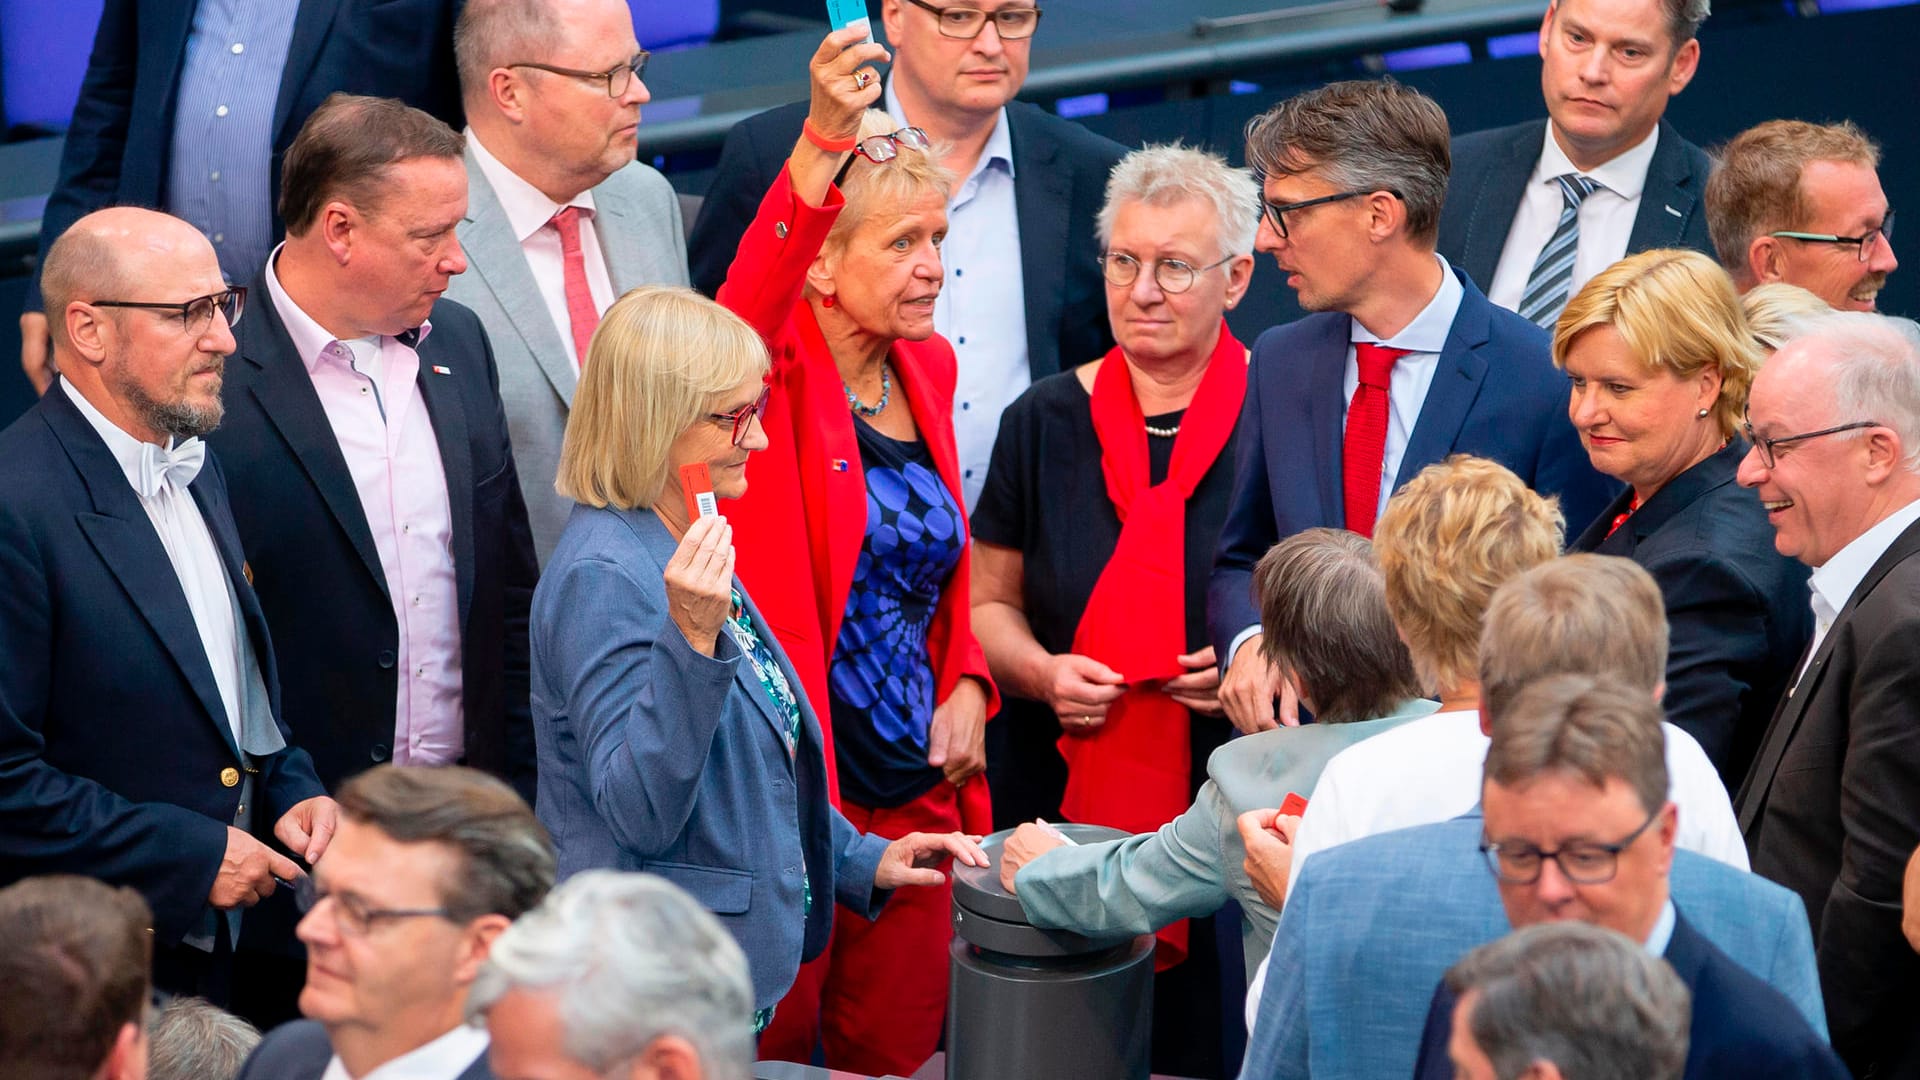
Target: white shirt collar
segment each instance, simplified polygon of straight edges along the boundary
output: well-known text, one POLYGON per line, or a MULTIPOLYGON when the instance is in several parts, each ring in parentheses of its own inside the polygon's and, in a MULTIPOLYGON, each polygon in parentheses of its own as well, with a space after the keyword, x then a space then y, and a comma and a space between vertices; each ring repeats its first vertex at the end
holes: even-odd
POLYGON ((1900 508, 1847 544, 1810 575, 1810 589, 1829 605, 1830 612, 1836 616, 1844 607, 1867 573, 1900 534, 1920 518, 1920 499, 1900 508))
MULTIPOLYGON (((287 294, 277 277, 276 264, 285 241, 274 248, 267 261, 264 276, 269 297, 281 319, 297 352, 310 374, 327 354, 328 347, 337 341, 347 344, 324 329, 287 294)), ((431 332, 431 320, 425 320, 418 328, 412 347, 416 348, 431 332)), ((377 347, 382 337, 370 338, 377 347)))
POLYGON ((522 242, 549 223, 555 213, 565 205, 575 206, 592 215, 596 207, 590 190, 580 192, 566 204, 556 203, 537 188, 506 166, 490 153, 469 126, 465 131, 468 146, 485 179, 499 202, 517 241, 522 242))
POLYGON ((1664 957, 1670 945, 1677 919, 1676 909, 1669 895, 1645 943, 1646 951, 1651 955, 1664 957))
POLYGON ((489 1047, 489 1034, 485 1029, 462 1023, 438 1038, 400 1056, 380 1064, 363 1076, 354 1079, 336 1054, 320 1080, 454 1080, 469 1068, 489 1047))
POLYGON ((1647 173, 1658 143, 1659 131, 1658 125, 1638 144, 1593 169, 1582 171, 1571 162, 1553 135, 1553 125, 1550 120, 1545 127, 1544 146, 1531 179, 1536 183, 1552 182, 1555 177, 1572 173, 1586 175, 1616 195, 1627 200, 1637 199, 1644 189, 1647 173))
POLYGON ((1442 271, 1440 284, 1434 296, 1415 318, 1398 333, 1387 339, 1382 339, 1363 326, 1357 319, 1351 319, 1350 342, 1374 342, 1415 353, 1437 354, 1443 351, 1464 296, 1464 288, 1446 260, 1436 253, 1442 271))
MULTIPOLYGON (((987 141, 972 174, 977 175, 985 168, 995 162, 1001 163, 1010 177, 1014 175, 1011 140, 1006 110, 1004 105, 997 114, 994 128, 987 141)), ((910 126, 913 122, 907 118, 896 94, 893 81, 890 75, 886 81, 883 93, 883 99, 886 111, 900 127, 910 126)), ((960 180, 972 179, 972 175, 960 180)))
MULTIPOLYGON (((109 419, 65 379, 61 378, 57 381, 63 390, 102 439, 134 490, 139 493, 144 443, 122 429, 109 419)), ((169 436, 168 449, 172 448, 175 439, 169 436)))

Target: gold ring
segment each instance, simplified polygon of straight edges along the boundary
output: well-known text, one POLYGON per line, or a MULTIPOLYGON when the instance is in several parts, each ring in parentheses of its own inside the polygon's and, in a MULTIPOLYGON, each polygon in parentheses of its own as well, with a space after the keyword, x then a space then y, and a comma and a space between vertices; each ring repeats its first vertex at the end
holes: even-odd
POLYGON ((864 90, 869 83, 872 77, 872 73, 864 69, 860 69, 853 73, 854 78, 857 90, 864 90))

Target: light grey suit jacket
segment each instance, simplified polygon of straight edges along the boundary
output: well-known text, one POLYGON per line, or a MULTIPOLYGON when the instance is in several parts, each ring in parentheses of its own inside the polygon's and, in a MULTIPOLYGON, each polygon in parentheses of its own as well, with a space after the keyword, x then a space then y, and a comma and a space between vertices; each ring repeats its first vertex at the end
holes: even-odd
MULTIPOLYGON (((515 460, 541 566, 549 560, 574 504, 553 491, 558 459, 577 380, 563 342, 500 203, 469 149, 465 157, 470 190, 468 212, 456 232, 469 260, 469 271, 452 279, 446 295, 472 309, 481 319, 494 351, 515 460)), ((678 199, 666 179, 653 168, 637 162, 624 167, 592 190, 596 230, 616 296, 644 284, 688 285, 684 230, 678 199)))
POLYGON ((1155 832, 1099 843, 1057 848, 1019 869, 1015 891, 1032 925, 1074 930, 1092 936, 1131 936, 1152 932, 1176 920, 1213 914, 1231 897, 1242 905, 1243 946, 1249 979, 1268 953, 1279 914, 1264 903, 1243 869, 1246 852, 1237 827, 1239 813, 1278 805, 1291 792, 1310 797, 1328 760, 1357 742, 1438 710, 1436 701, 1409 701, 1389 716, 1361 722, 1283 727, 1231 740, 1214 751, 1207 764, 1208 778, 1189 810, 1155 832))

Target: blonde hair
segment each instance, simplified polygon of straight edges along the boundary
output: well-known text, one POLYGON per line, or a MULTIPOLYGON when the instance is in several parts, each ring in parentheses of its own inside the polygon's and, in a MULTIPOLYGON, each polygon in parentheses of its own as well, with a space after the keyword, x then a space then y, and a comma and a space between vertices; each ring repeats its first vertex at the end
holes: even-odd
POLYGON ((1664 599, 1651 574, 1630 559, 1586 553, 1557 558, 1525 571, 1499 587, 1488 605, 1480 638, 1478 664, 1482 712, 1495 727, 1524 686, 1550 675, 1573 673, 1604 676, 1651 697, 1665 678, 1669 644, 1664 599))
POLYGON ((765 377, 771 362, 761 337, 740 317, 688 288, 651 284, 628 291, 605 312, 592 338, 566 428, 555 485, 561 495, 592 506, 626 510, 650 507, 668 480, 670 447, 678 437, 715 407, 715 398, 749 381, 765 377))
POLYGON ((1824 125, 1804 121, 1776 119, 1762 123, 1735 136, 1720 151, 1704 192, 1709 232, 1719 258, 1741 284, 1753 283, 1748 253, 1753 241, 1768 232, 1803 228, 1811 213, 1802 186, 1806 166, 1815 161, 1846 162, 1877 170, 1880 147, 1852 122, 1824 125))
MULTIPOLYGON (((941 146, 923 150, 899 144, 896 157, 878 165, 857 154, 851 159, 838 186, 846 204, 823 242, 822 251, 841 251, 852 233, 880 207, 908 207, 929 193, 938 193, 943 203, 949 198, 956 177, 939 162, 941 146)), ((857 137, 893 134, 899 128, 889 113, 869 109, 863 116, 857 137)))
POLYGON ((1523 571, 1558 556, 1564 536, 1564 521, 1556 499, 1532 492, 1515 474, 1492 460, 1457 454, 1425 468, 1391 497, 1376 525, 1373 540, 1375 557, 1385 578, 1387 607, 1407 646, 1416 671, 1429 691, 1445 690, 1475 679, 1482 619, 1496 588, 1523 571))
POLYGON ((1593 327, 1612 326, 1649 372, 1663 369, 1682 380, 1692 379, 1711 367, 1721 375, 1721 386, 1711 414, 1723 437, 1732 437, 1741 423, 1752 381, 1762 359, 1729 276, 1706 255, 1687 250, 1656 249, 1623 258, 1592 278, 1567 305, 1557 322, 1552 342, 1552 360, 1561 369, 1576 338, 1593 327))
POLYGON ((1769 282, 1749 290, 1741 300, 1752 337, 1763 352, 1770 355, 1796 336, 1811 319, 1831 313, 1831 306, 1810 290, 1784 282, 1769 282))

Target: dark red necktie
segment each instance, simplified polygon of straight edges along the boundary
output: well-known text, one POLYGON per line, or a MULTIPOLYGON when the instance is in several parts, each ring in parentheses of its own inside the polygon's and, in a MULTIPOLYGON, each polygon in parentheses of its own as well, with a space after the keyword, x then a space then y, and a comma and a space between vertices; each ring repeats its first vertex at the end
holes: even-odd
POLYGON ((1390 378, 1395 361, 1412 351, 1368 342, 1354 343, 1359 374, 1358 385, 1348 407, 1342 456, 1345 528, 1370 538, 1377 514, 1389 413, 1390 378))
POLYGON ((588 285, 582 249, 579 219, 582 211, 576 206, 565 206, 555 213, 550 223, 559 235, 563 259, 563 277, 564 295, 578 367, 584 368, 591 339, 600 318, 588 285))

